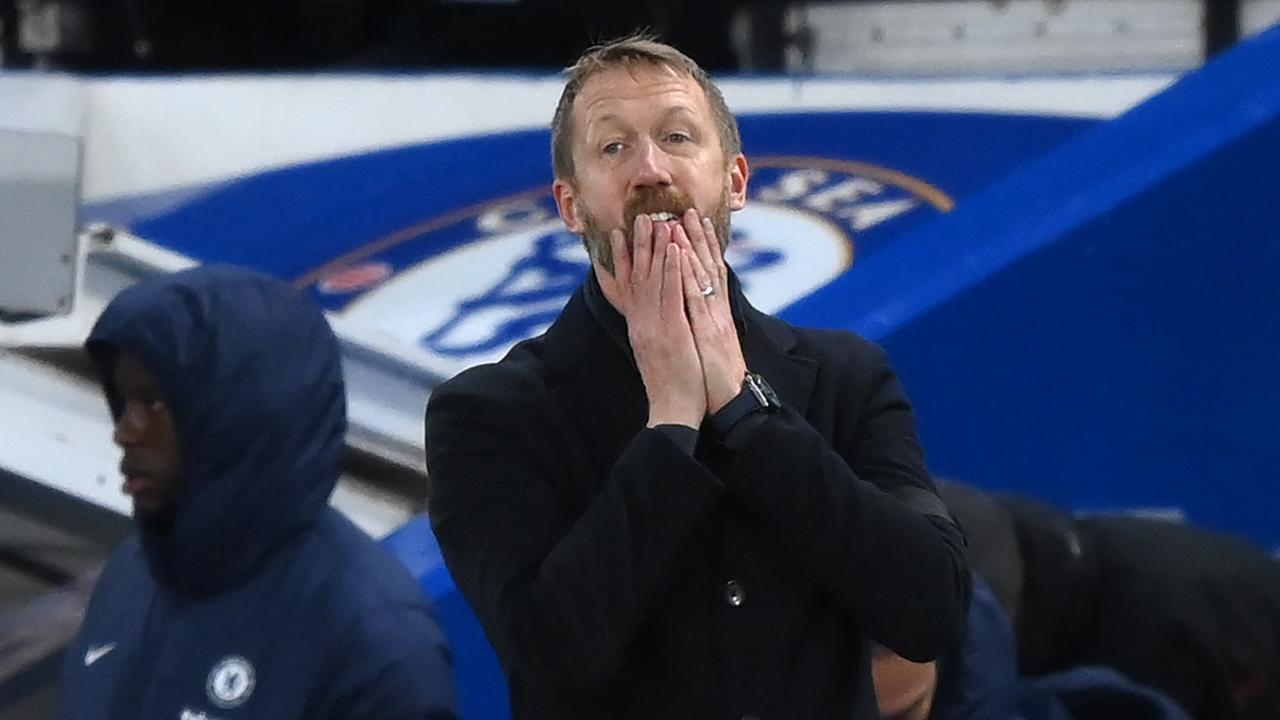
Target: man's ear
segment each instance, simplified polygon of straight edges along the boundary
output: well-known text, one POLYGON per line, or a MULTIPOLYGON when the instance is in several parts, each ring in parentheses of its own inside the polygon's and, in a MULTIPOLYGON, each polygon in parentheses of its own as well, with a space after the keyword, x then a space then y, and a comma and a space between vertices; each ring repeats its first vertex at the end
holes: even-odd
POLYGON ((577 202, 576 190, 570 181, 558 177, 554 180, 552 189, 560 217, 570 231, 579 234, 584 232, 584 226, 577 202))
POLYGON ((729 199, 731 209, 735 211, 740 210, 746 205, 750 170, 745 155, 739 153, 732 161, 729 168, 729 199))

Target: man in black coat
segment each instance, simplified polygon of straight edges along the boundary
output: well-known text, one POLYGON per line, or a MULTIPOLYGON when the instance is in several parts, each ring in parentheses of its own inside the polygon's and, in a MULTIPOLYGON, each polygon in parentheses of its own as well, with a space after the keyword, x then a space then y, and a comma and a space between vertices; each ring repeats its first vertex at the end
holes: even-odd
POLYGON ((878 717, 869 669, 870 640, 913 660, 930 660, 957 638, 964 626, 970 591, 961 535, 948 516, 925 469, 912 410, 881 349, 849 333, 798 329, 751 308, 721 256, 731 213, 745 204, 749 171, 735 123, 718 90, 694 62, 668 45, 632 38, 589 51, 572 69, 553 122, 554 191, 563 221, 583 237, 595 269, 546 334, 516 346, 502 362, 469 370, 435 390, 427 410, 426 435, 432 522, 449 569, 495 645, 509 679, 516 718, 773 718, 784 720, 878 717))

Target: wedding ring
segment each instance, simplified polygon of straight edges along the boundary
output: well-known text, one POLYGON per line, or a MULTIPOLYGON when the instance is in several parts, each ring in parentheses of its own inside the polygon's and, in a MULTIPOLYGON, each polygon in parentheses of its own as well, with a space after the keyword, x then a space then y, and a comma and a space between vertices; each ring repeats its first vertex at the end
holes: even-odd
POLYGON ((716 294, 716 290, 714 286, 709 286, 702 289, 699 293, 704 297, 710 297, 716 294))

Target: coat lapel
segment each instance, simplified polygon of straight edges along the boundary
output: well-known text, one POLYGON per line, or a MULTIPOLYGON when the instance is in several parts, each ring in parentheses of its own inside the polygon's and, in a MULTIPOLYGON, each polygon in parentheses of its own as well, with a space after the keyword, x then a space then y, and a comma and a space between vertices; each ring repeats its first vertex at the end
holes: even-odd
POLYGON ((647 421, 647 400, 639 375, 629 357, 608 335, 591 314, 579 288, 559 317, 547 331, 544 356, 552 375, 552 393, 579 433, 597 470, 597 482, 603 482, 614 462, 647 421))
POLYGON ((811 401, 818 368, 816 361, 792 352, 798 343, 795 333, 789 325, 754 308, 743 297, 739 306, 744 320, 741 338, 749 371, 762 375, 773 388, 786 406, 801 416, 806 416, 811 401))

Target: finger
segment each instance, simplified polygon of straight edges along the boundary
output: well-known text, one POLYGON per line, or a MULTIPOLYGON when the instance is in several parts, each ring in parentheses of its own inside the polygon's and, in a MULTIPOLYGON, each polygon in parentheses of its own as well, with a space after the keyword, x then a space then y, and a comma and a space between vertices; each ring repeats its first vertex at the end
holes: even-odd
POLYGON ((662 315, 669 320, 681 318, 685 316, 683 293, 683 284, 681 279, 679 258, 680 250, 676 245, 667 243, 663 255, 662 315))
POLYGON ((635 218, 632 231, 632 281, 638 283, 648 276, 651 270, 652 253, 653 249, 652 234, 652 222, 648 216, 641 214, 635 218))
POLYGON ((714 273, 716 269, 709 245, 714 238, 714 232, 709 237, 696 210, 691 208, 686 211, 682 220, 685 229, 697 254, 697 259, 707 273, 714 273))
POLYGON ((654 274, 660 273, 664 269, 662 263, 664 263, 666 258, 666 249, 671 243, 671 233, 668 224, 664 222, 655 224, 651 224, 653 231, 653 239, 652 244, 654 256, 653 257, 653 266, 650 272, 654 274))
POLYGON ((721 242, 716 233, 714 226, 709 218, 702 218, 701 223, 707 241, 706 245, 711 254, 711 263, 708 269, 723 280, 727 280, 727 266, 724 260, 721 242))
POLYGON ((694 265, 696 260, 693 254, 685 249, 680 252, 681 260, 682 280, 684 291, 686 309, 692 327, 696 335, 710 320, 709 311, 707 305, 707 298, 701 294, 695 274, 694 265))
POLYGON ((689 282, 696 282, 696 287, 692 290, 700 290, 710 287, 716 287, 711 276, 706 269, 708 266, 703 264, 702 260, 687 236, 684 226, 678 224, 673 231, 673 242, 681 247, 682 251, 688 255, 688 261, 694 274, 685 280, 689 282))
POLYGON ((610 242, 613 260, 614 272, 614 278, 620 281, 619 286, 627 286, 632 274, 631 255, 630 250, 627 246, 625 233, 620 229, 614 229, 610 234, 610 242))
POLYGON ((690 237, 684 228, 682 224, 676 223, 672 229, 672 239, 676 244, 680 245, 682 249, 692 251, 692 246, 690 237))

